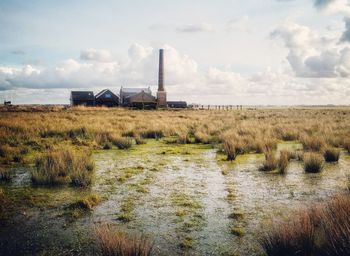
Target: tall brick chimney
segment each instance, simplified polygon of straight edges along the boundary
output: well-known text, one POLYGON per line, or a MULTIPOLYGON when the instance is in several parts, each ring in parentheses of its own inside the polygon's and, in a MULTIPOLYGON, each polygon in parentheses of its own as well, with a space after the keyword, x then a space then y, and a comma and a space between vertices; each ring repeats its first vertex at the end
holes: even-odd
POLYGON ((164 88, 164 51, 165 50, 161 49, 159 51, 159 67, 158 82, 157 101, 157 105, 162 108, 167 107, 166 92, 164 88))
POLYGON ((159 66, 158 83, 158 91, 164 91, 164 51, 165 50, 161 49, 159 51, 159 66))

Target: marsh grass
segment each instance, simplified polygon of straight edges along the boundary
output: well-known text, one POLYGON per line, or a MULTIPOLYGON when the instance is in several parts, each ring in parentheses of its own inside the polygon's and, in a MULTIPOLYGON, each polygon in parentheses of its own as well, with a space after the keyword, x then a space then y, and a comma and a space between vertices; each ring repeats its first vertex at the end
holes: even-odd
POLYGON ((323 137, 324 136, 311 136, 305 135, 301 137, 301 142, 305 151, 310 151, 321 152, 325 145, 325 141, 323 137))
POLYGON ((348 255, 350 247, 350 195, 348 194, 334 196, 330 201, 319 206, 314 206, 308 209, 294 213, 288 221, 279 222, 275 222, 265 231, 260 240, 260 243, 268 256, 287 255, 348 255))
POLYGON ((345 139, 347 140, 344 140, 343 146, 345 150, 347 150, 348 153, 350 153, 350 139, 345 139))
POLYGON ((130 149, 132 147, 133 143, 133 142, 132 138, 128 137, 115 137, 112 139, 112 143, 117 147, 120 149, 130 149))
POLYGON ((305 172, 312 173, 317 173, 322 171, 323 167, 323 158, 320 154, 311 152, 307 153, 305 153, 303 157, 304 164, 304 168, 305 172))
POLYGON ((291 154, 290 152, 286 150, 282 150, 280 153, 280 155, 278 161, 278 169, 279 173, 284 174, 286 173, 289 162, 289 161, 291 158, 291 154))
POLYGON ((306 212, 300 212, 294 216, 291 220, 287 222, 273 223, 270 227, 261 238, 260 243, 268 256, 296 255, 313 255, 314 245, 315 241, 314 237, 315 229, 312 223, 311 216, 306 212))
POLYGON ((102 200, 102 199, 99 195, 95 194, 91 194, 89 195, 84 197, 78 200, 72 206, 76 208, 79 208, 89 210, 93 210, 102 200))
POLYGON ((9 181, 11 180, 13 176, 12 171, 10 168, 4 168, 0 167, 0 181, 9 181))
POLYGON ((261 171, 270 171, 274 170, 278 167, 279 163, 279 162, 276 158, 276 152, 272 151, 266 151, 264 155, 265 155, 265 159, 261 167, 260 168, 261 171))
POLYGON ((340 155, 341 150, 336 148, 326 148, 324 151, 323 156, 324 154, 324 158, 326 162, 338 162, 340 155))
POLYGON ((236 146, 233 141, 225 141, 224 144, 224 150, 227 156, 227 160, 230 161, 232 161, 236 159, 237 155, 236 146))
POLYGON ((55 150, 45 153, 40 156, 36 158, 36 169, 32 171, 32 177, 31 177, 33 184, 38 185, 57 185, 70 184, 74 186, 78 186, 85 187, 91 184, 92 180, 92 174, 95 167, 94 163, 89 154, 78 153, 69 148, 61 149, 55 150))
POLYGON ((95 227, 95 233, 97 245, 101 254, 105 256, 150 256, 153 247, 153 242, 142 235, 130 235, 120 231, 107 224, 103 224, 95 227))
MULTIPOLYGON (((260 153, 267 151, 276 151, 277 140, 300 140, 306 151, 321 151, 326 142, 333 146, 342 146, 346 148, 350 126, 350 112, 347 108, 341 109, 303 109, 297 110, 275 109, 264 109, 248 110, 244 113, 233 111, 198 111, 194 110, 178 111, 150 111, 146 113, 142 111, 134 111, 118 108, 113 109, 80 107, 76 108, 47 107, 42 106, 17 106, 13 108, 0 108, 1 115, 0 126, 0 163, 11 164, 16 161, 21 163, 25 161, 28 154, 35 155, 48 150, 52 150, 52 144, 56 144, 55 147, 69 144, 87 149, 108 149, 112 144, 122 149, 130 148, 134 139, 138 145, 144 141, 136 138, 159 139, 163 137, 175 137, 174 140, 181 143, 203 143, 222 144, 222 148, 227 147, 228 159, 234 159, 236 155, 253 152, 260 153), (21 152, 25 147, 26 151, 21 152), (341 119, 337 118, 341 115, 341 119)), ((32 163, 32 156, 27 163, 32 163)))

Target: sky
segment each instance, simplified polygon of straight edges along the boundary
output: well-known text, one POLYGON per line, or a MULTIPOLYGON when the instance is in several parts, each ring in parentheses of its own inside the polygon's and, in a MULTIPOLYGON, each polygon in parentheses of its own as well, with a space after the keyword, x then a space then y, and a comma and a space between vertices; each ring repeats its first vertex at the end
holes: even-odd
POLYGON ((210 104, 281 105, 350 104, 350 0, 221 0, 217 1, 209 0, 107 0, 103 1, 89 0, 33 0, 29 1, 15 0, 0 0, 0 100, 11 100, 15 104, 68 104, 70 90, 91 90, 96 93, 107 87, 118 93, 121 87, 151 87, 154 93, 157 87, 158 53, 160 48, 165 49, 165 85, 169 100, 185 100, 189 103, 210 104))

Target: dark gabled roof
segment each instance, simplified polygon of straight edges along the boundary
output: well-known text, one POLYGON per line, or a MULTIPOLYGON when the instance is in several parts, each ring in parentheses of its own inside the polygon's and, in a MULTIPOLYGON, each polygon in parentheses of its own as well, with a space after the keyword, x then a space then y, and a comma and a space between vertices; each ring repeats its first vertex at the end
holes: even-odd
POLYGON ((113 97, 120 98, 110 90, 109 89, 105 89, 103 90, 96 95, 95 97, 96 99, 102 96, 106 93, 110 93, 113 97))
POLYGON ((71 91, 71 99, 74 100, 94 100, 94 93, 91 91, 71 91))

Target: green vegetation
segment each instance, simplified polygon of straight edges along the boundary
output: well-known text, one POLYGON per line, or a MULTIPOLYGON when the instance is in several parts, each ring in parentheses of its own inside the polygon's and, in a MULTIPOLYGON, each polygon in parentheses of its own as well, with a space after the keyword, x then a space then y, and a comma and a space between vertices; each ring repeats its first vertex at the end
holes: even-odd
POLYGON ((76 203, 72 204, 73 207, 75 207, 88 210, 93 210, 102 200, 102 198, 98 195, 94 194, 90 194, 90 195, 84 197, 78 200, 76 203))
POLYGON ((73 221, 83 216, 87 213, 92 211, 102 200, 102 198, 98 195, 94 194, 90 194, 88 195, 83 197, 70 204, 66 209, 66 211, 64 215, 69 219, 67 220, 73 221))
POLYGON ((131 197, 128 197, 124 199, 121 205, 119 214, 117 216, 117 220, 123 221, 124 222, 128 222, 132 220, 133 218, 133 213, 135 206, 135 198, 131 197))
POLYGON ((114 139, 113 137, 112 143, 120 149, 128 149, 132 147, 133 141, 131 138, 127 137, 115 137, 114 139))
POLYGON ((239 227, 232 227, 231 230, 231 234, 235 235, 236 236, 240 237, 244 236, 245 232, 244 229, 243 229, 239 227))
POLYGON ((244 213, 241 211, 236 210, 232 212, 228 217, 232 219, 239 220, 244 218, 244 213))
POLYGON ((184 207, 190 209, 197 209, 202 208, 202 205, 197 201, 193 198, 192 198, 188 195, 187 194, 178 192, 174 192, 171 196, 172 204, 173 204, 179 207, 184 207))
POLYGON ((180 247, 184 249, 188 249, 192 248, 193 244, 193 238, 189 236, 186 236, 180 243, 180 247))

